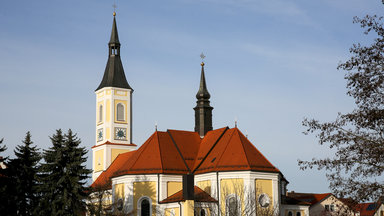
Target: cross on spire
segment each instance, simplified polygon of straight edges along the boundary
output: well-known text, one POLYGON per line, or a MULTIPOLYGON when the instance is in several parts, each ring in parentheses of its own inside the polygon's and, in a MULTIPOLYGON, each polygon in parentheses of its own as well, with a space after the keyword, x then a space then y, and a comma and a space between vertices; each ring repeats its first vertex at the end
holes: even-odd
POLYGON ((205 56, 203 52, 200 54, 200 58, 202 59, 202 62, 206 56, 205 56))
POLYGON ((113 16, 116 16, 116 10, 117 6, 115 1, 114 4, 112 6, 114 9, 113 16))

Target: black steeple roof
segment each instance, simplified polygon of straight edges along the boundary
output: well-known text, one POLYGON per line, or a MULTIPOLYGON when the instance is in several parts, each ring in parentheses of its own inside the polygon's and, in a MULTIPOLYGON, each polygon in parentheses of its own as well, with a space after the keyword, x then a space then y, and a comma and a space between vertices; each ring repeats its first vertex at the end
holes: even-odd
POLYGON ((114 44, 118 44, 120 45, 118 34, 118 32, 116 22, 115 16, 114 15, 113 22, 113 23, 111 35, 109 43, 109 45, 114 44))
POLYGON ((201 69, 201 73, 200 86, 198 91, 196 95, 196 98, 199 99, 209 99, 210 97, 210 95, 207 89, 205 78, 204 67, 204 62, 201 63, 202 68, 201 69))
POLYGON ((96 90, 95 91, 105 87, 115 87, 127 89, 132 89, 128 83, 126 79, 122 63, 120 57, 120 46, 121 46, 119 41, 117 27, 116 23, 115 14, 114 15, 111 36, 110 40, 108 44, 109 48, 109 55, 108 59, 103 78, 100 84, 96 90))
POLYGON ((204 67, 204 62, 202 62, 201 65, 202 66, 201 73, 200 86, 198 91, 196 95, 197 100, 196 105, 195 109, 194 107, 195 113, 195 132, 198 132, 201 137, 202 137, 209 131, 213 129, 212 124, 212 113, 213 107, 210 106, 210 95, 207 89, 205 78, 204 67))

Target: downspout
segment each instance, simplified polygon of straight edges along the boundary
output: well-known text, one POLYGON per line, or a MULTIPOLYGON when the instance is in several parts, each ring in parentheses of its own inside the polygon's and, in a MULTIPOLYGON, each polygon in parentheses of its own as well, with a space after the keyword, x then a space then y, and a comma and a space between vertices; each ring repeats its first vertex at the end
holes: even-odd
POLYGON ((158 191, 157 198, 157 203, 160 204, 159 201, 160 203, 159 197, 160 199, 160 186, 159 175, 161 174, 158 173, 157 175, 158 179, 157 183, 158 181, 158 189, 157 193, 158 191))
POLYGON ((218 214, 216 215, 220 216, 220 195, 219 184, 218 171, 216 171, 216 177, 217 183, 217 187, 218 201, 218 214))
POLYGON ((182 216, 182 208, 181 210, 182 207, 180 202, 178 202, 180 207, 179 210, 179 215, 182 216))

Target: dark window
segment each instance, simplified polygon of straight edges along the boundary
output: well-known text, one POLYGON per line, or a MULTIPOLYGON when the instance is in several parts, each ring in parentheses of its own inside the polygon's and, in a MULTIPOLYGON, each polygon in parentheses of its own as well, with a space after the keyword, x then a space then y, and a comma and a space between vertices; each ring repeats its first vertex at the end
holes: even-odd
POLYGON ((296 215, 297 216, 301 216, 301 212, 297 212, 296 215))
POLYGON ((143 199, 141 203, 141 216, 150 216, 150 204, 148 200, 147 199, 143 199))
POLYGON ((293 216, 293 215, 292 211, 289 211, 288 214, 288 216, 293 216))
POLYGON ((200 214, 200 216, 206 216, 205 210, 203 209, 201 209, 200 214))
POLYGON ((330 210, 331 212, 335 211, 334 206, 335 205, 330 205, 330 210))

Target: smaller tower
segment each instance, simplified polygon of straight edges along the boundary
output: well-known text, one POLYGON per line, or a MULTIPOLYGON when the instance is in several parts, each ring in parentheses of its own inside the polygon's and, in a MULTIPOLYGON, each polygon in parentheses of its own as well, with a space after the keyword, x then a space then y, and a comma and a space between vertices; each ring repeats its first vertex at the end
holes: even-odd
MULTIPOLYGON (((195 132, 198 132, 201 137, 205 137, 203 136, 209 131, 213 129, 212 124, 212 113, 213 107, 210 106, 210 95, 207 89, 205 78, 204 67, 205 64, 202 60, 201 67, 201 73, 200 86, 198 91, 196 95, 197 100, 197 104, 195 108, 194 107, 195 113, 195 132)), ((202 53, 201 57, 203 60, 205 56, 202 53)))

